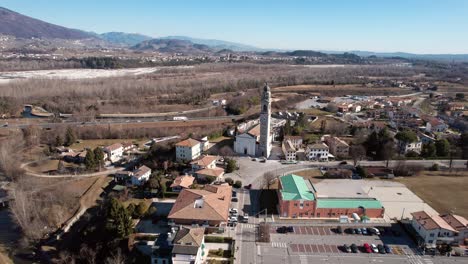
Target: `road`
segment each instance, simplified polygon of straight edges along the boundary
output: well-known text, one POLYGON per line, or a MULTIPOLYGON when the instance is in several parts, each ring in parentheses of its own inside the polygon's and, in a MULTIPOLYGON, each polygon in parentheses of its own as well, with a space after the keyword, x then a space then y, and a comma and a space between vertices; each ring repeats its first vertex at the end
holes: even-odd
POLYGON ((0 129, 6 129, 17 128, 22 129, 27 127, 33 124, 36 126, 44 128, 49 129, 65 125, 82 127, 80 126, 112 125, 118 125, 141 124, 162 123, 164 122, 168 124, 169 127, 171 123, 193 123, 195 124, 200 121, 214 120, 224 121, 222 120, 230 121, 233 119, 238 119, 243 117, 240 115, 235 115, 233 116, 225 116, 203 117, 196 117, 190 118, 186 121, 175 120, 165 120, 165 118, 158 117, 145 118, 137 119, 133 118, 97 119, 93 121, 85 122, 80 122, 65 120, 61 120, 64 122, 51 122, 48 120, 44 120, 44 122, 38 122, 37 119, 20 119, 14 123, 8 123, 8 119, 4 122, 9 124, 7 126, 1 126, 0 129))

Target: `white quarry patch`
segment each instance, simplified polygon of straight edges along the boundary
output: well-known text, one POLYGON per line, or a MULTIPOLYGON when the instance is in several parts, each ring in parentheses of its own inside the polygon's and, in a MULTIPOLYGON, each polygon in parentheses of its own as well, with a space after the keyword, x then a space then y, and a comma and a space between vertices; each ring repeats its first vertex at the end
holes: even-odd
MULTIPOLYGON (((0 72, 0 84, 9 83, 9 82, 27 79, 71 79, 69 80, 86 79, 109 77, 116 77, 129 75, 132 76, 153 73, 165 67, 148 67, 146 68, 140 68, 118 69, 70 69, 48 70, 27 71, 9 72, 0 72)), ((176 67, 179 68, 192 68, 192 66, 184 66, 182 67, 176 67)))

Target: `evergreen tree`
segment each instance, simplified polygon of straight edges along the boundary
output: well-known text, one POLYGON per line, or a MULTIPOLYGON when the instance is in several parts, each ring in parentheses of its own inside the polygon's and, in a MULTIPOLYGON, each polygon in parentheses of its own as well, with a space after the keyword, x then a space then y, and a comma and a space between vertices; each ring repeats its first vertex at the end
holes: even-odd
POLYGON ((55 139, 55 146, 62 146, 64 144, 63 141, 62 137, 59 135, 57 135, 55 139))
POLYGON ((96 162, 95 156, 93 151, 89 150, 88 150, 85 157, 84 162, 85 165, 88 170, 96 168, 97 165, 96 162))
POLYGON ((284 136, 287 136, 292 134, 292 130, 291 121, 288 119, 286 122, 285 126, 283 128, 284 136))
POLYGON ((64 144, 67 146, 71 146, 76 140, 76 136, 74 130, 70 127, 68 127, 66 131, 65 140, 64 144))
POLYGON ((101 167, 104 161, 104 153, 101 147, 96 147, 93 151, 96 165, 101 167))
POLYGON ((115 198, 111 198, 108 209, 108 215, 107 213, 108 220, 108 224, 107 222, 106 229, 110 232, 114 233, 118 238, 122 238, 126 237, 132 233, 133 225, 131 216, 128 210, 115 198))
POLYGON ((436 152, 437 156, 442 157, 447 157, 449 154, 450 148, 450 144, 447 139, 440 139, 435 142, 436 152))
POLYGON ((430 142, 431 143, 423 144, 421 152, 421 156, 425 158, 429 158, 437 156, 436 155, 436 148, 434 143, 430 142))

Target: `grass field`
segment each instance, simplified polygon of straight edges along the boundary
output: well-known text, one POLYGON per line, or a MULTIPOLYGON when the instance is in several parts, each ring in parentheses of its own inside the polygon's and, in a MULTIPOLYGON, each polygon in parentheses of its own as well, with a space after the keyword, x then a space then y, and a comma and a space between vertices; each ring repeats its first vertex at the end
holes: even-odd
POLYGON ((437 211, 442 214, 453 212, 468 218, 468 203, 466 202, 466 198, 468 182, 468 171, 464 171, 462 172, 455 172, 451 173, 447 172, 424 172, 417 176, 396 179, 400 182, 404 184, 412 191, 437 211))
POLYGON ((308 115, 317 116, 322 116, 332 114, 334 113, 332 113, 315 108, 310 108, 308 109, 298 109, 297 111, 303 112, 308 115))
POLYGON ((326 121, 326 126, 333 126, 333 124, 339 124, 343 123, 343 122, 336 119, 332 117, 324 116, 319 116, 316 121, 311 124, 310 123, 310 128, 315 130, 319 130, 321 127, 323 119, 324 120, 326 121))
POLYGON ((93 149, 99 146, 107 146, 112 144, 117 143, 131 142, 140 146, 141 146, 148 141, 150 140, 148 139, 97 139, 93 140, 82 140, 78 143, 73 144, 71 147, 73 149, 79 150, 87 148, 89 148, 93 149))

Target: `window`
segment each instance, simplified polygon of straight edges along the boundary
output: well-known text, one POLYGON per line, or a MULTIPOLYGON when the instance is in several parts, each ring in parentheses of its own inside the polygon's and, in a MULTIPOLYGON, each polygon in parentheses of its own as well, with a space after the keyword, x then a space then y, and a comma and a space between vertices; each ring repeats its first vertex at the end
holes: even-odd
POLYGON ((434 235, 436 234, 432 233, 431 232, 430 237, 434 237, 434 235))
POLYGON ((294 203, 294 206, 297 207, 299 205, 296 203, 294 203))
POLYGON ((320 213, 317 213, 317 217, 320 217, 320 213))

